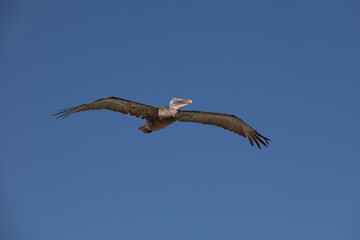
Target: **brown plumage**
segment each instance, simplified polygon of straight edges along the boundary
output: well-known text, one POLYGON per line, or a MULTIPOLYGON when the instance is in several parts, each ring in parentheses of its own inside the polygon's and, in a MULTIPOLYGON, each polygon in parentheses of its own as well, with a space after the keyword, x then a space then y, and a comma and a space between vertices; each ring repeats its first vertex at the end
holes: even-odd
POLYGON ((231 131, 240 135, 248 138, 251 145, 254 146, 253 142, 255 142, 257 146, 261 149, 259 142, 265 146, 269 144, 270 139, 263 136, 243 121, 234 115, 218 113, 207 112, 195 111, 179 111, 176 116, 176 120, 182 122, 191 122, 200 123, 204 124, 217 126, 227 130, 231 131))
POLYGON ((170 103, 170 107, 157 107, 114 97, 108 97, 75 107, 60 110, 53 115, 58 115, 58 118, 65 118, 74 113, 91 110, 105 109, 125 114, 129 114, 146 120, 146 124, 138 128, 145 133, 150 133, 164 128, 176 121, 185 122, 193 122, 217 126, 248 138, 251 145, 254 146, 254 141, 260 150, 261 148, 260 143, 266 147, 269 143, 270 139, 263 136, 243 121, 234 115, 218 113, 195 111, 181 111, 180 108, 192 103, 192 101, 183 99, 173 98, 170 103))
POLYGON ((105 109, 117 112, 120 112, 124 114, 129 114, 137 117, 141 117, 141 119, 146 119, 157 114, 159 108, 152 106, 119 98, 111 96, 93 101, 86 104, 84 104, 74 107, 63 109, 52 115, 58 115, 57 119, 58 118, 66 118, 71 114, 83 111, 94 110, 105 109))

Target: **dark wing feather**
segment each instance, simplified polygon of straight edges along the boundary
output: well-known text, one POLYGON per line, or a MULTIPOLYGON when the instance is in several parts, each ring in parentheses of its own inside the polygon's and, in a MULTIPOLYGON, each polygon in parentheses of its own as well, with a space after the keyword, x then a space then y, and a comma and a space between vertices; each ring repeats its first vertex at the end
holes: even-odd
POLYGON ((193 111, 179 111, 176 116, 176 121, 187 122, 193 122, 211 125, 217 126, 222 128, 236 133, 244 137, 247 137, 251 145, 254 146, 254 143, 261 149, 260 143, 266 147, 269 143, 270 139, 267 138, 258 133, 258 132, 236 116, 228 114, 214 113, 209 112, 193 111))
POLYGON ((124 114, 129 114, 137 117, 141 117, 142 119, 147 118, 155 117, 158 113, 158 108, 156 107, 123 99, 115 97, 107 97, 100 99, 82 105, 70 108, 60 110, 52 115, 58 115, 57 119, 58 118, 65 118, 71 114, 83 111, 94 110, 105 109, 117 112, 120 112, 124 114))

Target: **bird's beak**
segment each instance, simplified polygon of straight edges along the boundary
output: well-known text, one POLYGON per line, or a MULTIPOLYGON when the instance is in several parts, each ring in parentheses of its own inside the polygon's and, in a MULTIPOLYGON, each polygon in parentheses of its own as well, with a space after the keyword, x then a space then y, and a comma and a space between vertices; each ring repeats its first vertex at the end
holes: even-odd
POLYGON ((191 103, 192 103, 192 100, 184 100, 184 102, 191 103))

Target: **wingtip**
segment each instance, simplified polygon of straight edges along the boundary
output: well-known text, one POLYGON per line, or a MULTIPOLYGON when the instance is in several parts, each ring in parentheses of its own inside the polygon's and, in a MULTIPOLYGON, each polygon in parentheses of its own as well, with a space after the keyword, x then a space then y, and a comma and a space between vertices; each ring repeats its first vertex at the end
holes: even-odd
POLYGON ((59 111, 53 114, 52 115, 52 116, 56 116, 56 119, 63 119, 70 115, 72 113, 73 109, 74 108, 67 108, 63 109, 57 110, 59 111))
POLYGON ((268 141, 272 141, 271 140, 263 136, 256 131, 255 131, 250 134, 247 135, 249 141, 252 146, 254 147, 253 141, 254 142, 255 142, 257 147, 261 150, 262 145, 266 147, 268 147, 269 143, 268 141))

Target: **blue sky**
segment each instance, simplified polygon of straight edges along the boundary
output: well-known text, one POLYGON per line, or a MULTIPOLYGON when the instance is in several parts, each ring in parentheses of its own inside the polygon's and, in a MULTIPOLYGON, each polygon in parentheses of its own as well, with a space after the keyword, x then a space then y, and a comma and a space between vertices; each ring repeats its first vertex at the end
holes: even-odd
POLYGON ((2 113, 0 120, 0 235, 6 240, 77 239, 323 239, 360 239, 360 209, 359 106, 360 98, 360 5, 358 1, 263 1, 22 1, 2 1, 0 11, 0 99, 2 113), (193 103, 185 109, 235 114, 272 141, 269 147, 260 151, 251 147, 246 139, 216 127, 185 123, 176 123, 164 130, 146 136, 136 128, 144 124, 142 120, 109 111, 93 111, 76 114, 64 120, 55 120, 51 115, 59 109, 78 105, 106 96, 115 96, 154 105, 168 105, 172 97, 192 99, 193 103))

